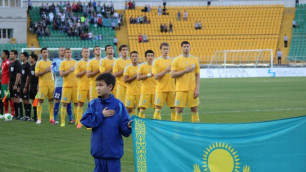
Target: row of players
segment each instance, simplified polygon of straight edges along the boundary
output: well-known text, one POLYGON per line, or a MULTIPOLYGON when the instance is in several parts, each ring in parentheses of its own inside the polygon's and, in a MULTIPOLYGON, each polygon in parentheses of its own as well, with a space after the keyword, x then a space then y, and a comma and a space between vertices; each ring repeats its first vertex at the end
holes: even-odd
MULTIPOLYGON (((10 58, 16 69, 10 72, 10 83, 15 83, 14 85, 10 84, 10 92, 13 97, 13 102, 20 103, 19 98, 20 96, 23 100, 27 118, 29 118, 31 109, 28 99, 33 97, 38 89, 37 98, 38 98, 37 115, 37 124, 41 123, 42 104, 45 98, 49 97, 49 104, 50 122, 56 124, 60 101, 62 102, 61 115, 61 126, 65 127, 65 119, 66 113, 68 113, 69 123, 73 123, 70 103, 74 103, 74 111, 77 128, 81 128, 80 120, 83 113, 83 107, 86 100, 90 101, 98 97, 95 80, 98 75, 105 72, 112 73, 116 78, 116 84, 112 92, 116 98, 120 99, 125 105, 130 115, 136 115, 136 109, 138 109, 138 116, 145 118, 145 109, 151 106, 155 109, 153 119, 161 119, 161 108, 166 102, 171 111, 171 120, 176 121, 182 121, 182 112, 184 107, 190 107, 192 115, 192 122, 199 122, 199 117, 197 108, 199 104, 199 91, 200 83, 198 59, 189 54, 190 48, 189 42, 185 41, 181 43, 182 55, 175 58, 169 57, 169 43, 164 43, 160 44, 161 56, 155 59, 155 53, 150 49, 145 52, 146 63, 138 64, 138 52, 133 50, 128 58, 128 45, 121 45, 119 49, 122 57, 115 60, 113 47, 109 45, 105 47, 106 57, 101 59, 101 47, 95 46, 93 52, 95 57, 89 61, 90 52, 88 48, 82 48, 82 59, 78 61, 72 59, 72 51, 68 48, 59 48, 59 57, 52 61, 48 60, 48 52, 47 48, 41 48, 42 59, 35 64, 36 54, 31 54, 29 60, 32 66, 27 70, 24 66, 27 62, 27 53, 22 53, 20 59, 23 64, 20 71, 15 63, 17 56, 11 51, 10 58), (37 82, 31 79, 36 76, 37 82), (19 79, 19 71, 21 74, 21 79, 19 79), (55 98, 55 105, 53 102, 55 98)), ((34 118, 36 117, 34 107, 34 118)))

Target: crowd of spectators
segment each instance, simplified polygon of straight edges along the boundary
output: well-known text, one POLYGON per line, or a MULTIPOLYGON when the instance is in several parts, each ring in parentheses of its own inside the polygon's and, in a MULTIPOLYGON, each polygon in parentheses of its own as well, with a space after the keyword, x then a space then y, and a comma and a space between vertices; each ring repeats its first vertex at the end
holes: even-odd
POLYGON ((130 17, 130 24, 150 24, 151 21, 150 20, 145 14, 144 16, 136 17, 137 18, 130 17))
POLYGON ((94 36, 92 32, 89 31, 90 24, 96 27, 104 27, 103 23, 103 19, 116 19, 112 21, 111 26, 113 29, 118 28, 119 30, 123 23, 123 15, 118 13, 114 11, 114 5, 112 2, 109 4, 101 4, 101 2, 91 1, 87 3, 79 1, 70 3, 69 1, 57 4, 52 3, 51 5, 42 3, 40 8, 41 22, 30 22, 30 31, 37 34, 39 36, 49 36, 50 34, 49 28, 47 26, 52 23, 52 28, 61 32, 61 33, 65 33, 69 36, 78 36, 84 39, 98 39, 103 37, 98 35, 94 36))

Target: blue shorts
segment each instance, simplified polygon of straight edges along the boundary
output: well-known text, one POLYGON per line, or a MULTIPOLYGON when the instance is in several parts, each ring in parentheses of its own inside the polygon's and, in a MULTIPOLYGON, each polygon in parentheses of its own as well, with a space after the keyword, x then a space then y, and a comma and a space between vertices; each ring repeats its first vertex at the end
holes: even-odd
POLYGON ((56 87, 54 91, 54 99, 59 100, 61 100, 62 94, 62 87, 56 87))
POLYGON ((120 159, 95 159, 95 167, 94 172, 121 172, 121 168, 120 159))

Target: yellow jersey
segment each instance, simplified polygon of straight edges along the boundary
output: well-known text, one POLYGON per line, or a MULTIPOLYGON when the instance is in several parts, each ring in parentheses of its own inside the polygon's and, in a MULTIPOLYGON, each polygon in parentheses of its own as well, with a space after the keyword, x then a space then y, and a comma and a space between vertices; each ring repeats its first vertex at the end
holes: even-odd
POLYGON ((100 60, 100 65, 99 69, 101 74, 105 72, 106 71, 108 71, 112 69, 115 61, 115 58, 111 59, 110 59, 107 57, 104 58, 100 60))
MULTIPOLYGON (((167 73, 161 78, 156 80, 156 92, 170 92, 175 91, 175 81, 171 76, 171 72, 167 73)), ((173 60, 174 59, 170 57, 166 59, 159 57, 153 61, 153 65, 152 70, 153 75, 156 74, 157 74, 165 70, 172 64, 173 60)))
MULTIPOLYGON (((152 75, 150 78, 146 78, 146 79, 140 81, 141 83, 141 94, 155 94, 156 85, 156 81, 154 77, 152 75)), ((146 75, 149 73, 152 73, 152 65, 150 65, 146 62, 142 63, 144 64, 139 65, 139 67, 137 71, 137 74, 146 75)))
POLYGON ((177 57, 176 57, 173 62, 172 65, 171 70, 175 70, 179 72, 185 70, 187 66, 193 67, 194 66, 195 67, 194 71, 187 73, 186 73, 180 77, 177 77, 176 80, 176 91, 194 91, 194 90, 196 87, 196 79, 195 74, 199 74, 200 73, 200 69, 199 62, 197 58, 191 55, 188 56, 190 57, 184 57, 181 55, 177 57))
MULTIPOLYGON (((140 95, 141 83, 137 79, 133 80, 133 81, 126 84, 127 86, 126 96, 127 95, 140 95)), ((140 65, 135 66, 131 64, 126 67, 125 67, 123 75, 124 76, 132 77, 137 75, 138 66, 140 65)))
MULTIPOLYGON (((43 75, 38 77, 39 79, 39 87, 54 87, 54 78, 51 71, 47 73, 46 73, 43 75)), ((35 69, 35 73, 37 73, 45 71, 46 69, 51 67, 52 63, 51 61, 47 59, 45 62, 42 58, 42 60, 39 60, 36 64, 35 69)))
MULTIPOLYGON (((75 72, 70 72, 69 74, 63 77, 63 87, 67 88, 70 87, 76 87, 78 83, 77 84, 77 79, 74 73, 75 72)), ((69 70, 71 68, 75 67, 76 63, 76 60, 73 59, 67 60, 66 59, 61 62, 59 70, 65 72, 69 70)))
MULTIPOLYGON (((99 68, 100 60, 98 60, 95 58, 91 59, 87 64, 87 66, 86 70, 89 71, 93 72, 95 71, 99 71, 99 68)), ((95 85, 96 84, 95 81, 96 77, 100 74, 98 72, 95 76, 91 77, 90 78, 90 83, 91 85, 95 85)))
MULTIPOLYGON (((113 69, 113 73, 118 72, 125 70, 125 67, 132 63, 131 60, 130 58, 129 60, 129 58, 125 60, 121 58, 120 58, 116 60, 115 60, 113 69)), ((127 86, 123 79, 123 76, 119 76, 121 77, 117 77, 116 80, 117 83, 122 86, 127 87, 127 86)))
MULTIPOLYGON (((87 77, 86 72, 82 77, 78 78, 78 90, 80 90, 84 91, 89 90, 90 84, 90 79, 87 77)), ((75 74, 75 75, 81 72, 86 71, 87 65, 88 62, 87 62, 82 59, 80 60, 76 63, 75 74)))

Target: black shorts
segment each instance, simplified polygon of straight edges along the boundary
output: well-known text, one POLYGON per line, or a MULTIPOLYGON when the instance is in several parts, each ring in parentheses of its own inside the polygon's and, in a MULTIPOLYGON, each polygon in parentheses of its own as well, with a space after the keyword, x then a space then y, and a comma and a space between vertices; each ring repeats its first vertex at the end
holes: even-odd
POLYGON ((28 93, 29 93, 29 98, 33 100, 34 100, 37 93, 37 84, 31 84, 31 85, 30 89, 28 93))
POLYGON ((28 88, 26 93, 23 93, 23 90, 25 86, 24 84, 21 84, 20 89, 20 98, 23 99, 28 100, 30 98, 29 95, 29 91, 28 88))
POLYGON ((17 85, 17 90, 13 90, 14 84, 10 84, 9 89, 11 99, 13 97, 19 97, 19 93, 17 92, 18 88, 18 87, 17 85))

